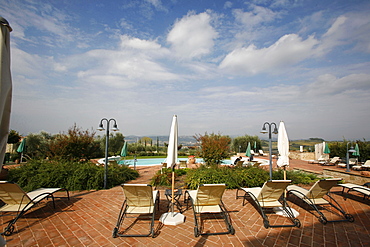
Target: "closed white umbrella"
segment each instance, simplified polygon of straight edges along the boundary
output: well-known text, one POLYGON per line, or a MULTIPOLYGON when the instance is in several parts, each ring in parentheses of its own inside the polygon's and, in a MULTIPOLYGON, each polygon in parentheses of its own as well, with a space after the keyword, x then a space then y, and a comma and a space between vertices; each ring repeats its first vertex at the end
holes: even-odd
MULTIPOLYGON (((284 169, 284 180, 286 180, 286 167, 289 166, 289 139, 286 130, 285 125, 283 121, 280 121, 278 132, 278 147, 279 157, 277 163, 278 167, 283 167, 284 169)), ((288 215, 286 215, 284 209, 283 211, 280 207, 276 207, 272 209, 276 212, 275 213, 283 216, 288 217, 288 215)), ((297 211, 291 208, 291 210, 294 215, 296 218, 299 214, 297 211)), ((284 197, 286 197, 286 192, 284 192, 284 197)))
POLYGON ((12 30, 8 23, 5 19, 0 16, 0 27, 1 31, 0 38, 0 159, 1 163, 0 170, 1 170, 3 162, 6 149, 7 142, 9 131, 9 127, 11 107, 12 89, 12 84, 10 66, 10 33, 12 30))
POLYGON ((278 136, 278 147, 279 157, 277 163, 278 166, 280 167, 284 167, 289 166, 289 141, 285 126, 284 122, 282 120, 279 125, 278 136))
POLYGON ((174 176, 174 170, 177 162, 178 156, 178 129, 177 116, 175 115, 174 114, 173 118, 170 132, 168 150, 167 151, 167 160, 166 158, 167 166, 169 163, 172 169, 172 191, 171 208, 171 212, 165 213, 160 217, 160 221, 165 225, 177 225, 183 223, 184 223, 185 216, 180 213, 174 213, 174 185, 175 181, 174 176))
POLYGON ((166 158, 167 165, 170 165, 173 169, 176 164, 178 157, 178 129, 177 116, 175 115, 174 114, 173 118, 170 132, 168 148, 167 153, 167 160, 166 158))

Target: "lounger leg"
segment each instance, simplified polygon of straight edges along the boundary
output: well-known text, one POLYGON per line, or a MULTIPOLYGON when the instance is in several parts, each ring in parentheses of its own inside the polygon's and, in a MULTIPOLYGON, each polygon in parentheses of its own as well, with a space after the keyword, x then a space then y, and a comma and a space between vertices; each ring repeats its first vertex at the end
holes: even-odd
POLYGON ((233 235, 235 234, 235 230, 232 225, 231 222, 229 215, 226 208, 225 207, 223 202, 221 200, 221 208, 223 212, 223 217, 228 230, 228 234, 229 232, 232 236, 233 235))
POLYGON ((154 207, 151 221, 150 232, 150 234, 153 239, 155 237, 154 228, 154 223, 155 215, 156 211, 154 207))
MULTIPOLYGON (((14 225, 20 217, 21 217, 27 212, 24 210, 22 210, 14 219, 10 221, 6 228, 5 228, 3 233, 1 233, 1 235, 10 236, 14 231, 14 225)), ((26 208, 29 206, 27 205, 25 208, 26 208)))
POLYGON ((112 237, 115 238, 118 236, 118 231, 121 225, 124 218, 124 214, 125 215, 127 209, 126 200, 125 200, 121 207, 118 217, 117 221, 116 226, 113 230, 113 232, 112 237))
MULTIPOLYGON (((199 227, 197 215, 195 206, 194 205, 192 198, 191 198, 189 194, 188 202, 190 200, 191 200, 194 216, 194 221, 195 225, 194 230, 194 235, 195 237, 199 237, 201 233, 201 231, 199 227)), ((199 214, 199 219, 201 216, 201 214, 199 214)))
POLYGON ((354 222, 354 217, 350 214, 346 213, 339 203, 328 193, 327 196, 332 200, 328 202, 330 203, 329 204, 333 207, 337 209, 343 216, 345 219, 346 220, 350 222, 354 222))
MULTIPOLYGON (((295 226, 299 228, 301 227, 301 221, 300 223, 299 219, 295 218, 294 214, 291 208, 292 207, 289 207, 288 203, 285 198, 282 198, 283 201, 282 206, 283 204, 283 209, 287 214, 290 219, 294 225, 292 226, 295 226)), ((287 225, 288 228, 291 225, 287 225)))

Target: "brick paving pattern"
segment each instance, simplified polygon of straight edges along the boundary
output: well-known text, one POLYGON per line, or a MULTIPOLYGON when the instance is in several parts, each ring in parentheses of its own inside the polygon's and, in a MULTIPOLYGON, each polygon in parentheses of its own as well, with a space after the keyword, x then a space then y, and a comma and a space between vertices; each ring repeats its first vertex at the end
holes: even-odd
MULTIPOLYGON (((227 190, 223 196, 223 200, 229 212, 235 231, 235 235, 218 235, 194 237, 194 221, 192 209, 185 209, 186 204, 183 204, 185 223, 177 226, 162 225, 159 221, 159 217, 167 211, 167 202, 162 189, 161 194, 160 208, 156 215, 155 225, 156 237, 125 237, 112 238, 112 233, 124 196, 120 186, 108 190, 76 192, 72 192, 70 201, 64 198, 56 198, 56 208, 54 210, 50 201, 43 207, 38 207, 29 212, 15 224, 15 231, 11 236, 5 237, 8 246, 152 246, 290 246, 370 246, 370 199, 364 200, 361 194, 351 193, 351 195, 341 194, 341 188, 337 187, 333 188, 333 196, 344 208, 349 213, 354 216, 356 222, 338 222, 321 224, 310 209, 298 200, 293 198, 289 200, 290 206, 299 212, 298 218, 303 225, 299 228, 272 228, 266 229, 263 225, 263 220, 253 203, 249 202, 242 207, 242 199, 235 200, 236 190, 227 190)), ((205 232, 225 231, 225 226, 222 220, 215 218, 209 218, 202 222, 205 232)), ((130 183, 147 183, 159 167, 142 167, 139 171, 142 177, 130 183)), ((149 230, 149 221, 124 221, 123 229, 133 222, 131 232, 145 232, 149 230)), ((302 168, 318 172, 322 171, 322 166, 314 164, 309 164, 305 161, 293 160, 290 167, 302 168)), ((279 223, 289 223, 287 219, 281 216, 269 215, 270 222, 274 224, 279 223)), ((2 230, 11 217, 6 214, 0 218, 2 230)), ((326 216, 333 218, 338 217, 329 211, 323 210, 326 216)), ((57 196, 65 196, 62 191, 57 196)))

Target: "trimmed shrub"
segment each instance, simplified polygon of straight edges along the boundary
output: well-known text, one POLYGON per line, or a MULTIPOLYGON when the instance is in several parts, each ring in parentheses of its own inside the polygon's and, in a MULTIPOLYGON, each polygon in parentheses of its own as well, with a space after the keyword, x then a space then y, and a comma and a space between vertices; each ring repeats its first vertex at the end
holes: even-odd
POLYGON ((212 168, 207 168, 203 166, 199 168, 191 170, 187 173, 186 182, 189 189, 195 189, 201 184, 214 184, 223 183, 227 184, 227 189, 235 189, 241 187, 253 187, 262 185, 269 178, 268 174, 265 170, 257 168, 251 167, 245 167, 241 168, 235 167, 222 167, 212 166, 212 168))
MULTIPOLYGON (((213 166, 210 168, 203 166, 199 167, 201 168, 196 169, 192 169, 187 172, 186 181, 188 189, 196 189, 201 184, 212 184, 225 183, 228 189, 234 189, 242 187, 259 187, 263 185, 263 183, 269 180, 269 172, 265 170, 259 168, 251 167, 221 167, 213 166)), ((298 171, 287 171, 287 179, 291 179, 293 184, 309 184, 318 180, 317 176, 310 174, 298 171)), ((273 179, 283 179, 283 170, 273 171, 273 179)))
MULTIPOLYGON (((18 184, 26 191, 31 191, 43 187, 58 187, 65 188, 71 191, 80 190, 98 190, 103 188, 104 182, 104 168, 91 163, 81 163, 68 161, 31 160, 26 164, 14 169, 9 169, 9 181, 12 181, 18 184)), ((128 166, 110 165, 108 166, 107 187, 110 188, 136 178, 139 176, 138 172, 127 167, 128 166)))
MULTIPOLYGON (((314 174, 304 172, 300 171, 288 170, 286 172, 286 177, 288 180, 292 180, 292 183, 295 184, 310 184, 316 182, 319 178, 314 174)), ((284 171, 280 169, 281 170, 274 171, 273 174, 273 179, 282 180, 284 177, 284 171)))

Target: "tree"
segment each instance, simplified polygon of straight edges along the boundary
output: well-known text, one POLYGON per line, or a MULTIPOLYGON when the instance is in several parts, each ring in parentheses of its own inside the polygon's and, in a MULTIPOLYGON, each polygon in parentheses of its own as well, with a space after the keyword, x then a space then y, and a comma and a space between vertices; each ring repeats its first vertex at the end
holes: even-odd
POLYGON ((19 142, 21 138, 20 134, 16 131, 14 130, 10 130, 10 134, 9 132, 7 143, 11 144, 15 144, 19 142))
POLYGON ((49 148, 49 146, 53 138, 49 133, 42 131, 38 134, 32 134, 32 133, 27 136, 27 155, 28 155, 32 158, 42 158, 40 159, 46 158, 49 153, 50 153, 49 148))
POLYGON ((67 134, 62 133, 55 135, 55 137, 49 145, 50 153, 51 158, 60 158, 70 160, 87 160, 96 157, 101 151, 99 143, 94 137, 95 133, 94 131, 82 130, 75 125, 69 129, 67 134))
POLYGON ((254 136, 244 135, 246 136, 237 137, 233 139, 232 144, 232 150, 235 152, 245 152, 249 142, 251 145, 251 149, 254 149, 254 144, 256 141, 256 148, 257 150, 261 149, 262 145, 261 141, 258 136, 254 136), (239 149, 240 147, 240 151, 239 149))
POLYGON ((203 158, 207 165, 217 164, 221 164, 222 160, 229 157, 229 146, 231 142, 231 138, 228 136, 223 136, 220 134, 213 134, 215 133, 209 134, 205 133, 203 136, 199 134, 193 137, 200 143, 200 150, 198 151, 198 155, 203 158))
MULTIPOLYGON (((109 140, 108 151, 108 155, 110 156, 115 155, 119 155, 121 151, 124 144, 124 138, 123 134, 119 133, 114 133, 116 134, 110 133, 109 140)), ((99 139, 100 145, 101 150, 105 150, 106 140, 106 135, 105 135, 101 137, 99 135, 99 139)))
POLYGON ((356 157, 361 161, 363 162, 369 159, 370 159, 370 142, 365 140, 361 141, 362 140, 352 141, 352 142, 345 139, 343 141, 339 142, 330 142, 328 143, 330 150, 330 156, 333 157, 338 156, 342 158, 346 158, 347 151, 347 143, 350 142, 350 144, 348 148, 353 147, 357 144, 358 144, 360 152, 360 156, 359 157, 351 155, 350 153, 350 158, 355 157, 356 157))
POLYGON ((145 148, 148 144, 152 144, 152 139, 149 137, 142 137, 141 139, 141 143, 144 143, 145 148))

